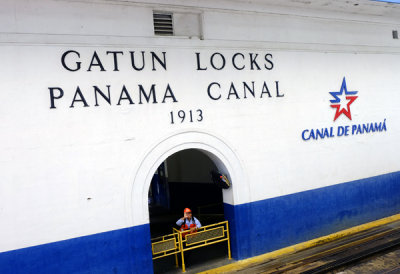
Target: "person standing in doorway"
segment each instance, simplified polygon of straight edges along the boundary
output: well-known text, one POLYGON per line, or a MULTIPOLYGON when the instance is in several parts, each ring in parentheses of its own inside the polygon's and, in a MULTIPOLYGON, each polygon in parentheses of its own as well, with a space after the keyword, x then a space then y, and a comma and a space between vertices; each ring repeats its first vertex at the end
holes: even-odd
POLYGON ((190 233, 192 233, 202 226, 198 219, 192 216, 192 212, 189 208, 185 208, 184 211, 184 216, 177 221, 176 223, 179 227, 180 225, 180 231, 186 230, 190 229, 190 233))

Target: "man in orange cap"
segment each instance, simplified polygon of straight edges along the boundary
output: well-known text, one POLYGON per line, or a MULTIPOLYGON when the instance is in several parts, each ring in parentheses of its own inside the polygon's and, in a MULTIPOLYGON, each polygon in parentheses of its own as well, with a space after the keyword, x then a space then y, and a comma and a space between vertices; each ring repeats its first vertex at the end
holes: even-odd
POLYGON ((184 216, 177 221, 176 224, 181 227, 181 231, 185 230, 190 229, 190 233, 194 232, 196 229, 201 227, 201 224, 198 219, 192 216, 192 213, 190 209, 189 208, 185 208, 184 211, 184 216))

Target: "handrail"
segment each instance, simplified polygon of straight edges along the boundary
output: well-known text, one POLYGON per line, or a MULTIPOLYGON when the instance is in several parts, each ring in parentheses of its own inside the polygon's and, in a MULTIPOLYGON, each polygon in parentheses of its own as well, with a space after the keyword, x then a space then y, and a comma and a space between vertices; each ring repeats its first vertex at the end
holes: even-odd
POLYGON ((183 273, 186 270, 184 258, 184 252, 190 250, 226 241, 228 246, 228 256, 230 260, 231 258, 229 228, 228 220, 198 228, 193 232, 191 234, 190 229, 181 231, 173 227, 173 233, 168 235, 163 236, 152 239, 152 248, 153 260, 156 259, 171 255, 175 255, 176 266, 178 266, 178 258, 177 253, 181 254, 182 269, 183 273))

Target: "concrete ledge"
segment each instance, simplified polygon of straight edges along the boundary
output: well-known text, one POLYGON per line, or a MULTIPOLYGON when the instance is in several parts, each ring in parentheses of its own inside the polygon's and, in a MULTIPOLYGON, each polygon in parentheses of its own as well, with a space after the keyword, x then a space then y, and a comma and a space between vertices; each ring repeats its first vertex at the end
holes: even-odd
POLYGON ((313 247, 339 239, 348 236, 352 235, 356 233, 387 224, 393 222, 400 220, 400 213, 392 216, 347 229, 308 241, 287 247, 271 252, 261 255, 247 259, 238 261, 234 263, 217 268, 201 272, 201 274, 222 273, 230 271, 240 270, 245 268, 251 265, 259 263, 263 261, 274 259, 278 257, 294 253, 298 251, 313 247))

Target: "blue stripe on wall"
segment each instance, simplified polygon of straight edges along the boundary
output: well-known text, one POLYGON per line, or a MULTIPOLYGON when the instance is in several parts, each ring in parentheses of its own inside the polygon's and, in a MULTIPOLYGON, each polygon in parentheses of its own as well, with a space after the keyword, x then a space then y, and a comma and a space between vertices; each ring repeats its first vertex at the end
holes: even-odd
POLYGON ((373 1, 386 2, 391 3, 395 3, 400 4, 400 0, 371 0, 373 1))
MULTIPOLYGON (((325 235, 347 228, 395 214, 400 213, 400 172, 388 174, 322 188, 235 206, 225 204, 225 216, 230 222, 232 256, 236 259, 243 259, 325 235)), ((6 252, 0 253, 0 273, 149 273, 153 272, 152 263, 149 224, 107 232, 6 252)))
POLYGON ((322 188, 235 206, 225 204, 225 216, 230 223, 232 254, 235 259, 244 259, 315 238, 357 225, 399 213, 400 209, 400 172, 388 174, 322 188))
POLYGON ((96 273, 153 273, 151 252, 150 235, 150 229, 149 224, 86 236, 62 241, 17 250, 0 253, 0 273, 4 274, 19 273, 23 274, 32 273, 96 273))

